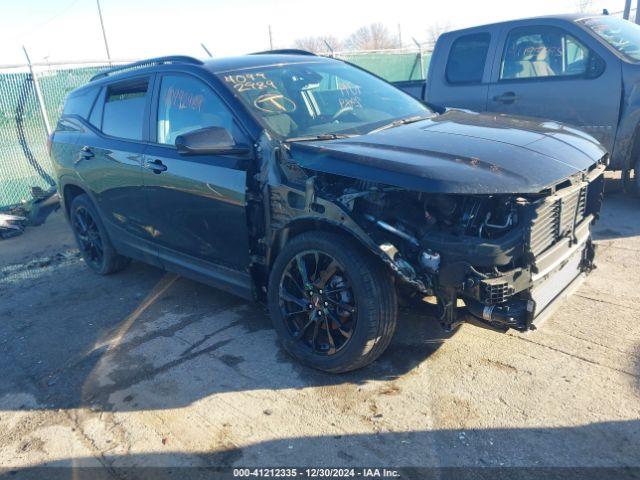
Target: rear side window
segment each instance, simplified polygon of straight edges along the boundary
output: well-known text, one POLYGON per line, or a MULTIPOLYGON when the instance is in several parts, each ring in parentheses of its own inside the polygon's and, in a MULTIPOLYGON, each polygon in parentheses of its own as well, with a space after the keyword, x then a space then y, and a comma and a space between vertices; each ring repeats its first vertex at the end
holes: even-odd
POLYGON ((94 106, 89 118, 89 122, 98 129, 101 130, 102 126, 102 117, 104 105, 104 98, 106 89, 102 89, 94 106))
POLYGON ((489 33, 477 33, 460 37, 454 41, 448 59, 446 69, 446 77, 449 83, 460 84, 480 83, 482 79, 491 37, 489 33))
POLYGON ((100 89, 96 88, 85 88, 77 92, 72 92, 67 99, 64 106, 63 113, 65 115, 77 115, 85 119, 87 119, 93 105, 100 89))
POLYGON ((112 85, 108 87, 103 110, 102 130, 105 134, 126 139, 137 140, 142 140, 143 134, 144 115, 148 88, 148 79, 137 79, 136 81, 112 85))

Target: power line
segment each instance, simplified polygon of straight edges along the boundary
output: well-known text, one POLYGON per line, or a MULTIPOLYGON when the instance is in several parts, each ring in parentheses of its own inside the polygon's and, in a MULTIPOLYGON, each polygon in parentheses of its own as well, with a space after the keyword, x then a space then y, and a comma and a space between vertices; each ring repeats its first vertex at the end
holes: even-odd
POLYGON ((73 0, 69 5, 59 12, 55 14, 48 19, 25 31, 17 35, 13 40, 20 40, 36 31, 60 17, 66 13, 77 4, 81 0, 73 0))
POLYGON ((99 17, 102 32, 106 53, 108 61, 109 59, 109 64, 111 64, 110 59, 111 61, 111 58, 105 28, 100 4, 100 0, 96 0, 99 17))

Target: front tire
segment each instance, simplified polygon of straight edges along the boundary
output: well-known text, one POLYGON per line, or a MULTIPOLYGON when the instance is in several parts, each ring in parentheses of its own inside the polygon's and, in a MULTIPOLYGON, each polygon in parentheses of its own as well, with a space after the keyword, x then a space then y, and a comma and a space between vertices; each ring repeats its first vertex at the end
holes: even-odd
POLYGON ((310 232, 299 235, 287 243, 273 265, 269 281, 268 300, 271 317, 284 349, 303 364, 319 370, 334 373, 342 373, 364 367, 380 356, 389 344, 395 330, 397 315, 397 299, 391 276, 381 263, 367 253, 347 236, 328 232, 310 232))
POLYGON ((118 254, 114 248, 95 208, 87 194, 81 194, 74 198, 70 208, 69 217, 79 250, 86 264, 95 272, 101 275, 107 275, 123 269, 129 263, 129 259, 118 254))

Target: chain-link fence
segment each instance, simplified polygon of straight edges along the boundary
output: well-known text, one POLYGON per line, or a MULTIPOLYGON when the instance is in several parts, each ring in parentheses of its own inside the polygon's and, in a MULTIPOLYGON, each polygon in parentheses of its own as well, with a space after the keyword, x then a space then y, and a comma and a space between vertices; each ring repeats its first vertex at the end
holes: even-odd
POLYGON ((44 115, 45 111, 50 125, 55 126, 61 113, 65 97, 73 89, 85 83, 97 72, 109 64, 105 61, 98 61, 79 64, 53 65, 32 65, 33 77, 28 66, 12 66, 0 68, 0 208, 16 204, 31 198, 31 187, 39 187, 46 190, 54 185, 51 165, 47 150, 47 133, 44 115), (42 103, 40 105, 36 89, 39 85, 42 103))
POLYGON ((431 52, 414 49, 399 49, 395 50, 360 51, 356 52, 335 52, 334 57, 343 59, 372 72, 391 82, 425 79, 431 57, 431 52))
MULTIPOLYGON (((71 64, 35 64, 30 67, 26 65, 0 67, 0 208, 20 203, 31 198, 31 187, 39 187, 46 190, 54 185, 51 164, 47 150, 47 133, 44 118, 45 113, 49 123, 54 129, 61 113, 66 95, 72 90, 85 83, 95 74, 109 64, 105 61, 93 61, 71 64), (39 86, 43 103, 39 103, 37 91, 39 86)), ((344 59, 373 72, 390 81, 416 80, 425 78, 431 53, 402 50, 357 52, 337 52, 334 57, 344 59)), ((123 61, 112 61, 111 64, 121 64, 123 61)))

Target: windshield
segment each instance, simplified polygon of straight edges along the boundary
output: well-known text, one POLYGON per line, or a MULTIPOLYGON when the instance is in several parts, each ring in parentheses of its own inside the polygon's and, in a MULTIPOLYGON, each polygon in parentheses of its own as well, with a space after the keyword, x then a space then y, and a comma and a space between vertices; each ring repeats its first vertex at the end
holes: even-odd
POLYGON ((617 18, 606 16, 581 19, 577 21, 588 28, 629 59, 633 61, 640 61, 640 26, 628 21, 617 18))
POLYGON ((302 137, 333 134, 363 134, 389 122, 417 115, 427 116, 432 113, 427 107, 408 95, 374 76, 347 64, 322 61, 262 67, 229 71, 218 74, 226 86, 233 91, 266 128, 281 138, 302 137))

